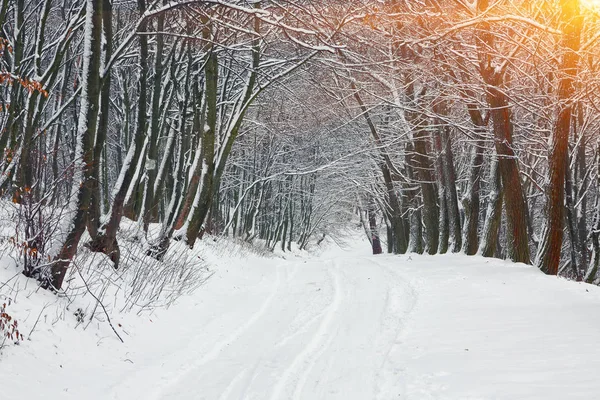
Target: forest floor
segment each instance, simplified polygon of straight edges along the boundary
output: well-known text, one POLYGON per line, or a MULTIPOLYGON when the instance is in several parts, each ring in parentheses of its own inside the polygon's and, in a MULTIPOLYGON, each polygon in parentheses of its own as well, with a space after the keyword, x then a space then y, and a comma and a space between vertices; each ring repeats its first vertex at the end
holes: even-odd
MULTIPOLYGON (((453 399, 457 400, 510 399, 590 399, 598 397, 600 362, 600 288, 545 276, 532 267, 483 258, 457 255, 431 256, 370 256, 368 243, 354 244, 345 248, 334 246, 318 255, 289 255, 285 258, 251 256, 213 256, 214 275, 192 295, 183 297, 171 308, 142 316, 112 316, 126 342, 122 345, 107 327, 76 329, 68 318, 52 323, 48 310, 28 340, 5 348, 0 356, 1 398, 12 399, 169 399, 194 400, 257 399, 261 400, 314 399, 366 400, 377 399, 453 399)), ((36 291, 16 302, 14 311, 29 331, 51 294, 36 291)), ((11 275, 3 267, 2 277, 11 275)))

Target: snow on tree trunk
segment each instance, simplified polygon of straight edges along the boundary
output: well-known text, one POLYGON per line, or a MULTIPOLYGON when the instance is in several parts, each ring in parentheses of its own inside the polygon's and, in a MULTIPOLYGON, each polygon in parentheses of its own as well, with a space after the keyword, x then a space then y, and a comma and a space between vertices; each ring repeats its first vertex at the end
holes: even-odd
POLYGON ((82 92, 79 115, 75 157, 74 162, 74 176, 65 223, 62 229, 63 237, 59 242, 51 267, 48 284, 56 290, 60 290, 68 268, 77 251, 77 247, 86 226, 85 220, 90 197, 89 181, 91 177, 91 164, 93 160, 93 145, 96 132, 98 114, 99 110, 101 43, 102 5, 101 0, 87 0, 86 7, 86 17, 84 39, 84 50, 82 74, 82 92))

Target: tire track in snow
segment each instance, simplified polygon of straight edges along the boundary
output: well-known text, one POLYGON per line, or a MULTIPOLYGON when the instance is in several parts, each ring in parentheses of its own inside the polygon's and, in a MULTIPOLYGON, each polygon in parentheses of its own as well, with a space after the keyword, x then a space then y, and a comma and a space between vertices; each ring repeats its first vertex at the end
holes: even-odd
MULTIPOLYGON (((303 335, 310 330, 312 326, 322 319, 327 310, 322 310, 324 311, 319 312, 311 317, 306 321, 302 323, 302 325, 291 333, 278 340, 274 345, 275 348, 279 348, 284 346, 288 343, 293 340, 297 337, 303 335)), ((298 266, 302 264, 294 263, 292 272, 288 275, 287 283, 292 283, 297 274, 300 269, 298 266)), ((333 264, 333 259, 327 259, 325 260, 321 260, 320 263, 325 262, 332 262, 333 264)), ((311 262, 315 264, 315 261, 311 262)))
POLYGON ((285 398, 284 393, 287 384, 291 379, 297 369, 303 364, 308 362, 308 366, 303 371, 298 379, 293 395, 293 399, 298 399, 301 394, 309 374, 316 362, 331 344, 334 335, 330 335, 330 329, 333 319, 344 299, 344 293, 343 286, 340 280, 339 266, 334 264, 334 268, 329 270, 330 281, 334 290, 334 295, 332 301, 323 314, 323 319, 312 339, 294 359, 290 366, 285 370, 275 387, 270 398, 272 400, 279 400, 285 398), (318 346, 322 346, 321 350, 318 346))
MULTIPOLYGON (((411 282, 399 274, 397 269, 386 263, 371 260, 379 269, 386 272, 390 278, 388 282, 395 282, 387 287, 386 300, 386 310, 388 315, 394 316, 394 329, 393 340, 389 342, 389 346, 380 365, 376 374, 376 399, 385 400, 399 396, 399 393, 394 393, 393 387, 398 380, 394 370, 386 371, 386 367, 391 363, 391 355, 398 346, 400 337, 406 333, 406 328, 410 319, 410 316, 416 308, 418 298, 417 291, 411 282), (401 287, 405 289, 405 295, 400 298, 396 294, 392 294, 392 291, 396 291, 401 287), (400 307, 396 304, 399 300, 407 302, 400 307)), ((382 326, 390 325, 383 321, 382 326)))
POLYGON ((298 336, 302 335, 309 331, 313 324, 320 320, 326 312, 326 310, 313 316, 305 322, 304 321, 303 325, 292 333, 279 340, 278 342, 274 344, 274 348, 279 348, 284 346, 298 336))
POLYGON ((207 363, 216 359, 223 350, 237 340, 257 322, 260 318, 264 316, 270 307, 278 292, 282 282, 281 270, 286 267, 277 265, 276 267, 276 282, 271 292, 267 298, 262 304, 260 309, 253 314, 246 322, 225 339, 215 344, 210 351, 197 361, 185 368, 179 371, 175 377, 171 379, 164 385, 157 390, 149 399, 158 400, 164 397, 165 390, 174 386, 185 377, 195 370, 207 363))
POLYGON ((243 379, 247 373, 247 369, 244 369, 234 377, 230 383, 225 389, 219 398, 219 400, 226 400, 230 397, 233 392, 235 388, 243 379))

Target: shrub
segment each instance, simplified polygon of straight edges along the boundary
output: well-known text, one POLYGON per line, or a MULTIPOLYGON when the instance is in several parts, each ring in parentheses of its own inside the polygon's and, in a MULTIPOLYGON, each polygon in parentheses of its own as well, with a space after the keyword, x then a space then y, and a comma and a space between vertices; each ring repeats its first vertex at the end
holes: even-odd
POLYGON ((4 303, 0 307, 0 335, 2 338, 2 343, 0 344, 0 348, 4 347, 7 339, 18 345, 23 339, 23 335, 20 333, 17 320, 12 317, 6 310, 8 304, 4 303))

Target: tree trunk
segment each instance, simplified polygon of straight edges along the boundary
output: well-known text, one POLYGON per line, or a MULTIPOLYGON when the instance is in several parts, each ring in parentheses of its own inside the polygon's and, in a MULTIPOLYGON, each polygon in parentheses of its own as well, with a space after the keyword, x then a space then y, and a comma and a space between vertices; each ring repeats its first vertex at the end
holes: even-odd
POLYGON ((203 166, 202 161, 202 143, 204 136, 204 132, 207 102, 205 97, 206 93, 201 96, 198 87, 199 83, 196 81, 194 85, 193 94, 193 100, 196 104, 201 102, 201 106, 194 107, 194 111, 192 125, 192 130, 197 138, 197 147, 193 159, 191 170, 190 178, 184 198, 176 220, 175 229, 182 229, 189 217, 198 189, 203 166))
MULTIPOLYGON (((150 222, 156 219, 158 208, 158 204, 160 199, 154 188, 157 179, 158 167, 158 147, 160 123, 161 90, 163 86, 163 75, 164 67, 163 62, 164 38, 162 33, 164 30, 164 12, 157 17, 157 28, 155 61, 151 111, 150 132, 150 137, 148 153, 148 160, 146 168, 147 180, 144 210, 142 217, 143 221, 144 230, 147 231, 150 222)), ((166 4, 166 0, 162 1, 166 4)))
MULTIPOLYGON (((407 197, 407 202, 410 208, 409 213, 410 222, 409 225, 409 241, 408 252, 412 252, 420 254, 424 252, 421 208, 417 197, 418 187, 416 184, 407 184, 404 190, 407 197)), ((412 143, 408 143, 405 148, 406 156, 406 166, 407 176, 411 182, 415 180, 415 174, 413 170, 413 162, 414 152, 412 143)))
MULTIPOLYGON (((527 209, 523 192, 516 153, 513 148, 513 128, 511 111, 508 98, 504 90, 504 69, 500 69, 495 65, 490 48, 495 49, 495 38, 491 31, 489 23, 482 23, 482 28, 478 38, 480 72, 486 84, 486 95, 491 117, 496 151, 498 158, 498 167, 502 183, 507 227, 507 254, 512 261, 530 264, 529 239, 527 225, 527 209)), ((486 12, 489 6, 489 0, 479 0, 477 5, 479 12, 486 12)))
POLYGON ((587 218, 588 214, 587 207, 587 189, 589 180, 589 176, 587 172, 586 147, 587 136, 584 127, 584 122, 583 105, 578 103, 577 111, 577 116, 574 120, 574 125, 577 129, 575 130, 577 134, 575 138, 576 145, 575 154, 574 200, 579 206, 575 208, 575 214, 578 243, 576 249, 579 260, 580 274, 584 275, 589 259, 589 250, 586 245, 586 241, 588 236, 587 229, 587 218))
POLYGON ((561 43, 565 53, 560 64, 561 77, 558 90, 559 110, 557 119, 553 128, 553 135, 549 158, 549 169, 550 177, 547 189, 546 223, 537 257, 536 264, 544 273, 551 275, 558 275, 563 239, 565 196, 565 182, 567 170, 568 146, 573 108, 573 97, 575 93, 574 82, 578 73, 580 39, 583 22, 583 17, 580 13, 579 2, 571 0, 561 0, 561 21, 564 21, 563 36, 561 43))
POLYGON ((370 235, 371 239, 372 251, 374 255, 383 253, 380 239, 379 232, 377 228, 376 213, 375 203, 372 199, 369 204, 367 209, 369 225, 370 235))
POLYGON ((74 168, 73 188, 71 194, 68 210, 72 215, 68 216, 69 220, 66 236, 51 265, 50 275, 46 284, 56 290, 60 290, 68 268, 77 251, 78 244, 86 226, 85 220, 90 198, 89 182, 92 177, 90 166, 93 161, 93 144, 97 126, 98 109, 100 92, 100 66, 102 14, 102 0, 87 0, 84 45, 84 54, 82 76, 82 96, 79 115, 74 168))
MULTIPOLYGON (((192 249, 210 208, 213 195, 213 183, 215 168, 215 141, 217 126, 217 108, 219 68, 217 54, 211 47, 208 51, 207 62, 205 68, 205 96, 207 108, 206 120, 208 129, 203 132, 202 143, 202 169, 199 184, 186 226, 184 226, 186 231, 185 238, 187 245, 192 249)), ((203 39, 207 42, 211 41, 212 32, 210 28, 205 28, 203 31, 203 39)))
MULTIPOLYGON (((94 149, 93 161, 91 167, 92 178, 90 184, 90 206, 87 224, 90 235, 93 241, 97 236, 100 223, 101 210, 100 173, 100 162, 105 146, 108 131, 109 121, 111 80, 111 72, 108 70, 102 80, 101 85, 100 114, 94 149)), ((112 55, 112 4, 110 0, 101 0, 103 9, 103 18, 102 18, 104 37, 104 59, 107 63, 112 55)))
POLYGON ((394 254, 404 254, 408 247, 408 239, 405 235, 403 218, 401 204, 395 189, 392 174, 395 169, 395 167, 384 148, 382 140, 377 128, 371 118, 370 114, 361 97, 356 85, 353 81, 350 86, 354 92, 354 97, 360 108, 362 114, 366 121, 373 139, 378 149, 381 158, 378 163, 383 176, 386 189, 386 194, 387 206, 389 207, 388 214, 390 218, 392 236, 387 238, 392 241, 394 254))
POLYGON ((462 251, 468 255, 475 255, 479 247, 479 224, 480 202, 481 176, 484 158, 484 141, 482 136, 485 123, 480 111, 474 106, 469 106, 469 113, 475 128, 476 139, 472 147, 471 152, 469 180, 467 188, 462 200, 465 216, 463 230, 462 251))
MULTIPOLYGON (((596 194, 595 211, 590 234, 592 244, 592 256, 584 279, 586 283, 596 284, 600 284, 600 193, 596 194)), ((600 187, 600 144, 597 150, 596 162, 597 166, 597 174, 596 179, 597 187, 600 187)))
MULTIPOLYGON (((104 221, 95 240, 89 246, 91 250, 102 252, 110 257, 114 264, 114 268, 118 268, 120 257, 120 251, 116 237, 124 211, 124 207, 127 194, 134 177, 144 146, 146 126, 146 107, 148 44, 147 35, 140 35, 139 76, 139 98, 137 112, 137 126, 133 142, 130 147, 123 166, 120 171, 119 178, 113 192, 114 196, 108 214, 104 217, 104 221)), ((141 16, 145 11, 145 0, 138 0, 138 9, 141 16)), ((141 23, 140 30, 144 31, 146 27, 145 21, 141 23)))
POLYGON ((529 239, 527 225, 527 210, 521 182, 517 158, 513 148, 511 114, 507 97, 498 87, 492 86, 488 88, 488 99, 493 126, 495 145, 498 158, 498 166, 502 182, 503 194, 507 220, 507 255, 512 261, 530 264, 529 239))
POLYGON ((430 140, 424 121, 418 125, 414 132, 415 166, 416 177, 420 183, 423 203, 422 217, 425 230, 425 251, 429 254, 433 255, 438 251, 439 243, 439 210, 436 198, 436 185, 433 170, 433 164, 429 154, 430 140))
POLYGON ((450 127, 445 125, 442 132, 443 154, 443 158, 445 169, 445 192, 447 196, 447 209, 449 222, 450 250, 454 253, 459 252, 462 246, 461 228, 461 222, 457 189, 456 184, 457 180, 454 162, 454 157, 452 149, 452 144, 450 127))
POLYGON ((438 200, 439 208, 439 242, 437 251, 439 254, 443 254, 447 253, 449 245, 450 227, 448 205, 447 180, 446 167, 444 164, 442 139, 439 127, 433 134, 433 139, 436 155, 436 159, 435 163, 436 169, 436 174, 439 180, 438 200))
POLYGON ((497 158, 494 158, 491 165, 490 172, 490 190, 488 198, 488 203, 486 217, 482 234, 482 238, 479 249, 479 253, 485 257, 494 257, 497 247, 500 228, 502 215, 502 197, 503 199, 501 177, 499 171, 499 162, 497 158))
POLYGON ((570 157, 565 158, 566 167, 565 182, 565 199, 566 219, 566 223, 569 236, 569 240, 571 249, 570 254, 570 262, 573 275, 572 278, 578 281, 582 280, 582 275, 580 271, 583 267, 582 252, 579 251, 579 241, 577 225, 577 221, 575 213, 573 182, 568 166, 570 157))

